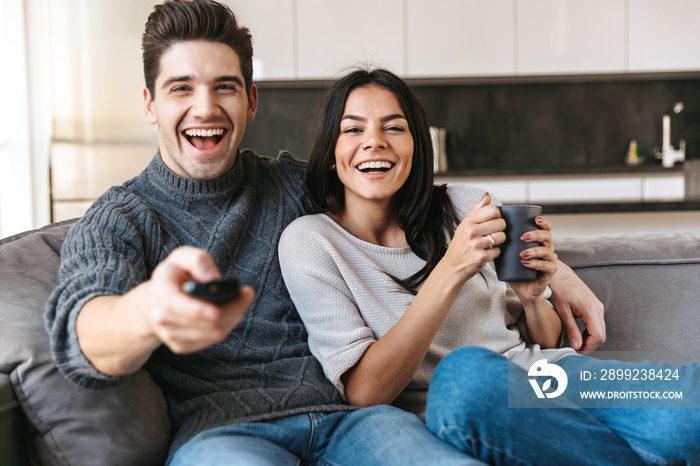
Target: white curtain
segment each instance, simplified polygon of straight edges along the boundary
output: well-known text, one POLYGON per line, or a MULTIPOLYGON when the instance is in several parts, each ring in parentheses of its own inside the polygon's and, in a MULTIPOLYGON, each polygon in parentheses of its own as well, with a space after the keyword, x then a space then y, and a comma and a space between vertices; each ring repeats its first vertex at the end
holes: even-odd
POLYGON ((1 0, 0 5, 0 62, 2 66, 0 73, 0 172, 0 238, 46 224, 50 219, 50 203, 48 165, 51 134, 51 92, 48 23, 48 0, 1 0))
POLYGON ((28 78, 28 70, 25 39, 24 4, 23 0, 3 0, 0 4, 0 61, 3 65, 3 70, 0 74, 0 85, 2 102, 0 114, 0 237, 5 237, 33 226, 31 153, 30 136, 28 78))

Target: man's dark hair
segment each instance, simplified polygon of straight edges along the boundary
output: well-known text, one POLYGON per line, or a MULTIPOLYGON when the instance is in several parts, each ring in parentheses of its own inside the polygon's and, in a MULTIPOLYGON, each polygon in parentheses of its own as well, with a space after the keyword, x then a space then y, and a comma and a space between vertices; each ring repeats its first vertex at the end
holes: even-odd
POLYGON ((160 72, 160 59, 169 48, 179 42, 201 40, 221 43, 229 46, 238 55, 247 93, 250 97, 253 69, 252 60, 253 54, 252 39, 248 28, 239 25, 235 16, 229 7, 212 0, 167 0, 161 4, 155 6, 146 23, 142 39, 143 63, 145 82, 153 100, 155 97, 155 82, 160 72))

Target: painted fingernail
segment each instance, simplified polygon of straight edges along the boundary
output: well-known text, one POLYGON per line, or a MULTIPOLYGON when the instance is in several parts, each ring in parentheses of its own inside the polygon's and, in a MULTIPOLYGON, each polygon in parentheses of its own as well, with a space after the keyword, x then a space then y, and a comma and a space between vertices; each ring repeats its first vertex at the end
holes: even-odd
POLYGON ((536 223, 540 224, 544 222, 544 219, 540 217, 537 217, 536 219, 536 223))
POLYGON ((532 236, 530 233, 525 233, 521 238, 522 241, 526 241, 526 242, 530 240, 532 236))
POLYGON ((521 263, 526 266, 529 266, 531 262, 530 260, 522 260, 521 263))
POLYGON ((525 250, 520 253, 520 255, 522 258, 526 258, 530 257, 531 254, 529 250, 525 250))

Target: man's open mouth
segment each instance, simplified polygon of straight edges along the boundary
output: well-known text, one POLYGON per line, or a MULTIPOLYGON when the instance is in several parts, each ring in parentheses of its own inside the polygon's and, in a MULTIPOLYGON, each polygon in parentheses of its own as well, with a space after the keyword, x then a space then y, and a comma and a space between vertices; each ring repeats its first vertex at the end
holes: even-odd
POLYGON ((386 161, 371 161, 369 162, 364 162, 356 166, 356 169, 364 173, 381 172, 385 172, 391 169, 394 165, 393 163, 386 161))
POLYGON ((222 128, 218 128, 216 129, 186 129, 183 133, 189 142, 196 148, 200 150, 206 150, 214 148, 221 141, 226 130, 222 128))

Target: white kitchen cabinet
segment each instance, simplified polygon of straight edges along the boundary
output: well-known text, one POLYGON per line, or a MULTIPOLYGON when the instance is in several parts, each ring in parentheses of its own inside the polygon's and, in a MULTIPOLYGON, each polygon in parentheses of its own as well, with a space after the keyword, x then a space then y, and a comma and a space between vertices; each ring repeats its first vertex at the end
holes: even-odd
POLYGON ((296 43, 294 24, 295 13, 293 0, 227 0, 226 2, 234 12, 241 24, 249 28, 253 37, 254 55, 254 81, 269 80, 293 80, 296 76, 296 65, 295 61, 296 43))
POLYGON ((514 0, 433 0, 429 2, 422 0, 407 0, 407 77, 438 77, 514 75, 514 0))
POLYGON ((625 71, 625 0, 517 0, 516 15, 517 46, 516 73, 522 75, 621 73, 625 71))
POLYGON ((318 0, 300 0, 296 2, 297 8, 298 79, 329 79, 337 78, 350 68, 358 64, 368 64, 387 68, 400 75, 405 74, 403 0, 384 0, 380 2, 369 0, 338 1, 318 0))
POLYGON ((686 71, 700 70, 700 3, 696 0, 629 0, 629 72, 686 71))
POLYGON ((335 79, 356 64, 387 67, 401 76, 411 78, 441 78, 597 74, 700 70, 700 0, 452 0, 387 0, 380 2, 365 0, 346 2, 323 0, 225 0, 251 30, 255 40, 255 80, 335 79))
POLYGON ((52 207, 52 221, 57 222, 82 217, 90 207, 94 201, 54 201, 52 207))
POLYGON ((648 201, 681 200, 685 198, 685 179, 683 173, 665 176, 663 175, 646 177, 642 180, 643 194, 643 200, 648 201))
POLYGON ((529 176, 473 177, 437 175, 437 183, 460 184, 469 184, 482 187, 493 193, 504 203, 534 203, 551 204, 574 203, 609 202, 677 201, 682 201, 685 197, 685 182, 683 172, 673 173, 625 174, 591 175, 573 175, 529 176))
POLYGON ((97 143, 93 144, 58 142, 51 145, 51 195, 53 215, 53 222, 82 215, 89 206, 110 187, 121 184, 139 174, 151 161, 157 148, 156 143, 97 143))
POLYGON ((639 178, 617 177, 613 178, 572 178, 531 180, 529 184, 529 202, 540 203, 590 202, 595 201, 601 202, 616 201, 638 201, 642 199, 642 186, 639 178))

